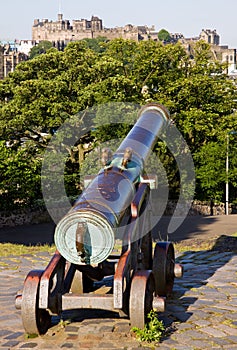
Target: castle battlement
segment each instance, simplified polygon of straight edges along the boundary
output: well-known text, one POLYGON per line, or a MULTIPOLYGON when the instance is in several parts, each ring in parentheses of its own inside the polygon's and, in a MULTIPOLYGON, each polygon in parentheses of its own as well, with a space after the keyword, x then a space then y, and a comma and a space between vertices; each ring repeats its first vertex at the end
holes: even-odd
POLYGON ((101 19, 97 16, 92 16, 90 20, 84 19, 72 20, 72 24, 69 20, 64 20, 62 14, 58 14, 58 18, 57 21, 50 21, 47 19, 38 20, 40 19, 35 19, 32 28, 32 40, 39 41, 47 40, 53 43, 62 43, 67 44, 67 42, 81 40, 87 38, 95 38, 105 36, 110 40, 120 37, 126 39, 132 39, 137 41, 142 39, 145 40, 147 39, 151 31, 154 31, 154 25, 150 28, 146 26, 135 26, 128 24, 123 27, 105 28, 101 19))

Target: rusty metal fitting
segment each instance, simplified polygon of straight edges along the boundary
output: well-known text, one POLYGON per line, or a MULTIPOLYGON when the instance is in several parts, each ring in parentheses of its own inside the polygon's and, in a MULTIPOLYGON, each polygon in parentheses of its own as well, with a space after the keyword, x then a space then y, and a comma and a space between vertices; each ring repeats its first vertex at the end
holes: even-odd
POLYGON ((176 278, 182 278, 183 276, 183 266, 180 264, 175 264, 174 269, 174 274, 176 278))
POLYGON ((21 309, 22 299, 22 292, 18 292, 15 298, 15 305, 16 309, 20 310, 21 309))
POLYGON ((154 296, 153 300, 153 304, 152 305, 154 310, 158 312, 165 312, 166 308, 166 298, 164 297, 154 296))

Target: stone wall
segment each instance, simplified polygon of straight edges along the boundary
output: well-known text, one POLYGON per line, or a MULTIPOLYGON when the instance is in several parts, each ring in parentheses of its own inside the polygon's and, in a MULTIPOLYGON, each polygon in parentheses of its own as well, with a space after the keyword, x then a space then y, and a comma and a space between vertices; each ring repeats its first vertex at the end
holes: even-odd
POLYGON ((52 221, 48 213, 45 209, 39 209, 35 210, 27 209, 21 209, 23 210, 19 210, 10 212, 0 212, 0 228, 7 227, 11 227, 30 224, 36 224, 48 222, 52 221))
MULTIPOLYGON (((201 215, 205 216, 212 215, 216 216, 217 215, 225 215, 225 204, 223 203, 214 203, 211 208, 211 203, 205 202, 194 201, 192 204, 191 208, 189 209, 188 214, 190 216, 201 215)), ((174 201, 170 201, 167 206, 165 213, 165 215, 173 215, 174 212, 176 207, 176 202, 174 201)), ((233 214, 237 212, 235 207, 230 205, 229 208, 229 214, 233 213, 233 214)), ((182 211, 180 213, 182 217, 182 211)))
MULTIPOLYGON (((34 224, 38 224, 42 223, 51 222, 52 220, 50 216, 45 208, 41 208, 37 209, 24 209, 7 213, 8 212, 0 212, 0 228, 7 227, 12 227, 21 225, 34 224)), ((206 203, 194 201, 191 207, 188 212, 188 215, 194 216, 195 215, 202 215, 206 216, 211 215, 211 210, 210 203, 206 203)), ((219 204, 214 204, 212 209, 213 211, 213 215, 225 215, 225 206, 223 202, 219 204)), ((164 215, 169 216, 173 215, 176 205, 176 201, 169 201, 166 207, 164 215)), ((59 207, 51 209, 51 213, 53 209, 54 218, 56 216, 58 220, 66 213, 65 208, 59 206, 59 207)), ((237 207, 230 205, 229 210, 229 214, 237 214, 237 207)), ((183 206, 179 208, 179 215, 181 216, 186 214, 187 210, 188 209, 183 206)), ((159 202, 155 201, 153 208, 154 212, 158 212, 159 208, 158 209, 159 202)))

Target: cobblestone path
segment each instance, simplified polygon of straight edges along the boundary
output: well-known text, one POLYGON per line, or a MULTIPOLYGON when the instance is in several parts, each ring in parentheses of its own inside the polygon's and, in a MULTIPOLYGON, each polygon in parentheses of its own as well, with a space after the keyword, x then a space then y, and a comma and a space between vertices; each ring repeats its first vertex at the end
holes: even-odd
MULTIPOLYGON (((160 344, 154 345, 152 349, 169 350, 222 349, 237 350, 237 255, 232 252, 208 251, 188 251, 180 255, 176 261, 183 263, 185 273, 181 280, 176 279, 172 298, 168 299, 166 312, 159 315, 159 318, 163 320, 167 328, 167 333, 163 338, 160 344)), ((61 322, 55 318, 53 327, 42 337, 27 339, 22 326, 20 311, 16 310, 14 300, 17 291, 22 288, 24 278, 31 269, 43 269, 51 259, 48 253, 43 253, 36 256, 26 255, 19 257, 0 258, 0 350, 13 349, 123 349, 131 350, 140 349, 150 349, 147 344, 140 344, 130 333, 129 320, 118 317, 114 314, 94 312, 86 313, 82 312, 79 318, 72 314, 64 315, 72 321, 61 322)))

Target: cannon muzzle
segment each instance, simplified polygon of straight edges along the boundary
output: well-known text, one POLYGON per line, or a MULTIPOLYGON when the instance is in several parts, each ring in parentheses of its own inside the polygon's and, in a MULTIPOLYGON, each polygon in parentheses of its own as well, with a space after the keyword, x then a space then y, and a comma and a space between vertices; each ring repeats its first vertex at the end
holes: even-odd
POLYGON ((160 135, 168 123, 169 115, 168 111, 161 105, 157 104, 148 104, 141 109, 138 115, 138 120, 116 151, 112 157, 108 150, 104 151, 103 156, 104 168, 99 172, 88 186, 79 197, 69 212, 61 220, 56 227, 55 236, 55 243, 58 250, 65 259, 74 264, 97 264, 105 260, 111 253, 113 249, 116 236, 121 226, 126 224, 131 212, 131 204, 136 192, 137 185, 141 180, 144 170, 144 164, 152 151, 160 135))

